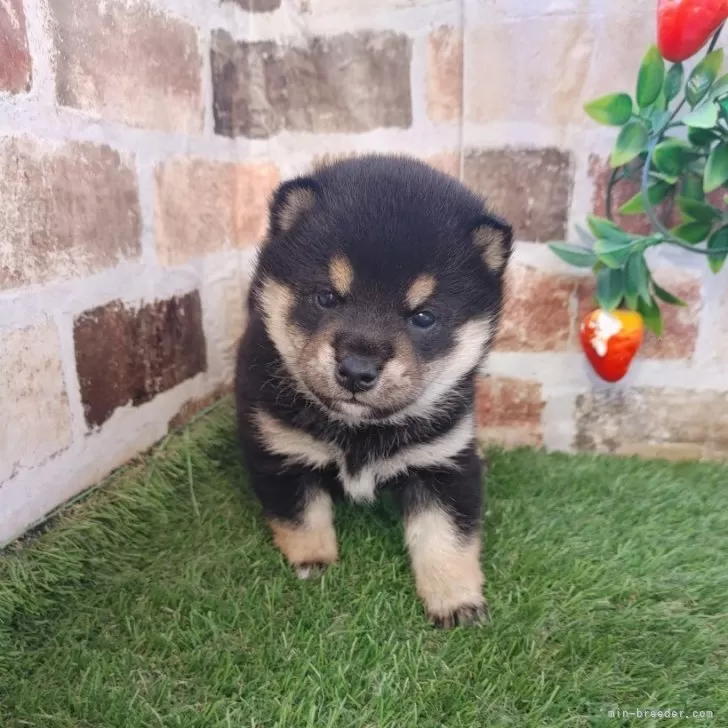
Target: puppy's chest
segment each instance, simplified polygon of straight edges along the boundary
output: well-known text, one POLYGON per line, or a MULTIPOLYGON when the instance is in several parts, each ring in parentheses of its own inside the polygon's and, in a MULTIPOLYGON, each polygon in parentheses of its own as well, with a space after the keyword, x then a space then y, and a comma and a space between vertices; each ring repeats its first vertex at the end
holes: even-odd
POLYGON ((269 427, 267 441, 268 449, 284 457, 285 462, 320 469, 336 466, 339 481, 347 495, 354 501, 370 501, 374 499, 379 486, 414 469, 438 467, 457 467, 457 456, 472 443, 474 432, 473 416, 469 413, 443 432, 429 433, 429 437, 412 438, 411 434, 397 429, 368 432, 314 432, 295 429, 278 421, 274 430, 269 427))

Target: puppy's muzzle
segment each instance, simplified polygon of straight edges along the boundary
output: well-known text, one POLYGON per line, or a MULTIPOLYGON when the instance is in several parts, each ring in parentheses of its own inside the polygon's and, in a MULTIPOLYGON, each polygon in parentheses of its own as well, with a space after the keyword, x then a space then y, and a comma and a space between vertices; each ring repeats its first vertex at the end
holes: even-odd
POLYGON ((379 378, 381 371, 381 363, 373 358, 357 355, 348 355, 339 360, 336 370, 336 379, 339 385, 354 394, 366 392, 374 388, 379 378))

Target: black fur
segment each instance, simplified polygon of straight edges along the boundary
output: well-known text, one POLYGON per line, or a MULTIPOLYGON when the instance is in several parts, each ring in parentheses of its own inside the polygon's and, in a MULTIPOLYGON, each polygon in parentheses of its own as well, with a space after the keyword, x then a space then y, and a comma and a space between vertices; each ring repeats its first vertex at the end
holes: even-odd
MULTIPOLYGON (((487 213, 482 201, 457 181, 421 163, 402 157, 369 156, 339 162, 282 185, 272 199, 269 231, 259 257, 251 289, 248 326, 240 345, 237 364, 236 391, 240 445, 253 488, 267 517, 297 524, 309 488, 323 488, 339 497, 343 492, 337 464, 320 469, 286 463, 283 457, 270 453, 254 427, 252 416, 261 409, 282 423, 342 450, 346 475, 355 476, 370 462, 391 457, 411 445, 431 442, 447 433, 472 411, 476 370, 488 351, 440 398, 431 415, 393 424, 380 420, 393 412, 372 410, 371 420, 347 425, 304 392, 267 332, 259 296, 266 280, 279 281, 296 294, 290 322, 309 337, 333 322, 362 345, 390 347, 395 339, 404 335, 419 361, 427 364, 451 352, 460 326, 487 314, 496 329, 503 301, 503 268, 489 269, 473 232, 483 226, 489 227, 507 262, 513 233, 507 223, 487 213), (437 324, 430 330, 422 331, 410 325, 404 302, 409 284, 421 274, 432 274, 438 285, 428 308, 436 314, 437 324), (335 254, 343 255, 353 270, 353 288, 345 303, 332 312, 323 311, 311 301, 319 291, 331 288, 327 266, 335 254), (298 212, 296 194, 301 188, 311 193, 298 212)), ((473 441, 457 455, 456 467, 411 468, 379 486, 393 488, 399 494, 405 517, 435 503, 444 506, 465 539, 480 527, 482 501, 481 467, 473 441)), ((479 609, 476 605, 463 605, 463 616, 479 609)))

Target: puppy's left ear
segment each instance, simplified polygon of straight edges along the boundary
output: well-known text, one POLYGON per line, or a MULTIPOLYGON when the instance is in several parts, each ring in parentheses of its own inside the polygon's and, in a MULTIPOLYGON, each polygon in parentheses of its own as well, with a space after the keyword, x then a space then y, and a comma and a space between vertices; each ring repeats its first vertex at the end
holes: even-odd
POLYGON ((513 228, 504 220, 492 215, 484 215, 476 220, 471 232, 473 241, 480 251, 483 259, 489 270, 497 275, 503 275, 512 251, 513 239, 513 228))

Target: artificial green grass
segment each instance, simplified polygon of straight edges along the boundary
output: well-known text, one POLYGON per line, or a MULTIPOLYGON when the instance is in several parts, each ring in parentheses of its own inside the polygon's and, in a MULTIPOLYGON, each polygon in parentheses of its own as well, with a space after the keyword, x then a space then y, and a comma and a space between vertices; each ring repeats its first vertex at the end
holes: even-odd
POLYGON ((492 625, 441 632, 428 627, 415 594, 398 518, 387 500, 372 507, 337 506, 341 562, 317 581, 299 581, 273 547, 238 463, 229 401, 78 504, 64 510, 44 535, 0 557, 0 726, 97 728, 163 726, 409 727, 678 725, 687 721, 610 717, 608 710, 713 710, 712 725, 728 725, 728 469, 719 465, 650 463, 627 459, 553 455, 525 450, 491 453, 484 560, 492 625))

